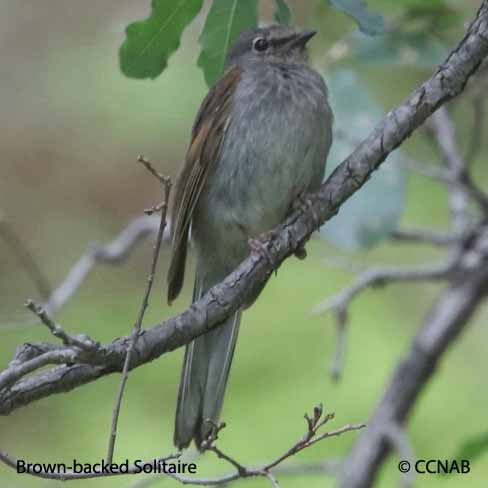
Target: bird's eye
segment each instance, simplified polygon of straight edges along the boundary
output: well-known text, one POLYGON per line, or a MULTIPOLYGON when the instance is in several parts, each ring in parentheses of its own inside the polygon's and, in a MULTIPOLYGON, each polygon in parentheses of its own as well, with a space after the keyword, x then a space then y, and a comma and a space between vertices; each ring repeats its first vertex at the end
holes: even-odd
POLYGON ((268 41, 264 38, 260 38, 262 37, 258 38, 254 41, 253 46, 256 51, 262 52, 267 50, 269 46, 269 45, 268 41))

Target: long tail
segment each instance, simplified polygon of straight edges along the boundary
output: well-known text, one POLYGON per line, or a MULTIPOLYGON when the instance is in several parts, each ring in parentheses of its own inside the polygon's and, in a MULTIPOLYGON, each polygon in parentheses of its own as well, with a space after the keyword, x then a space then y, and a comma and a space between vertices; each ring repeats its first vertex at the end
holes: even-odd
MULTIPOLYGON (((179 389, 175 421, 174 444, 179 449, 187 447, 194 438, 198 450, 202 443, 208 436, 212 423, 218 423, 222 407, 231 364, 238 334, 241 312, 239 311, 224 323, 206 334, 196 339, 186 347, 179 389)), ((198 273, 195 282, 193 301, 200 298, 209 287, 198 273)))

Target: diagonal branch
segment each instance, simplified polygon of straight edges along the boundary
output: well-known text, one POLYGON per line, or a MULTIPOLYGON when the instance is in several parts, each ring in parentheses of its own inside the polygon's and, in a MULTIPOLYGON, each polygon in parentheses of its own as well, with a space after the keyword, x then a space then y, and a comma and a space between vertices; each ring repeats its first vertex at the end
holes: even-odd
POLYGON ((337 334, 335 351, 331 363, 330 371, 332 380, 337 381, 341 378, 343 367, 346 345, 346 328, 349 316, 349 307, 353 299, 366 289, 391 284, 397 282, 428 282, 448 279, 456 271, 457 261, 457 255, 444 263, 436 265, 427 265, 412 268, 392 266, 388 267, 384 266, 365 270, 357 276, 353 284, 312 309, 314 314, 322 314, 332 310, 335 314, 337 334))
POLYGON ((315 307, 313 311, 314 314, 322 314, 332 310, 338 312, 342 311, 346 312, 352 300, 360 293, 366 289, 385 285, 396 282, 412 282, 433 281, 447 279, 455 268, 455 262, 452 263, 448 262, 437 265, 427 265, 416 268, 405 268, 393 266, 387 267, 370 268, 357 276, 353 284, 315 307))
MULTIPOLYGON (((130 368, 137 367, 189 342, 196 337, 207 332, 221 323, 251 297, 258 288, 262 286, 283 261, 302 247, 315 230, 337 213, 341 205, 363 185, 393 150, 401 144, 433 113, 441 106, 462 92, 468 80, 488 54, 488 0, 484 0, 475 19, 460 43, 430 79, 417 88, 405 102, 387 114, 383 120, 344 162, 340 164, 316 194, 309 196, 308 207, 298 210, 272 232, 264 242, 265 253, 253 253, 230 275, 221 283, 215 286, 183 313, 147 330, 143 331, 134 350, 130 368)), ((55 393, 64 392, 113 372, 122 370, 128 345, 128 338, 121 338, 101 348, 94 363, 87 363, 88 358, 79 353, 86 362, 60 366, 25 377, 8 387, 0 390, 0 414, 6 414, 19 407, 55 393), (100 356, 104 358, 104 362, 100 362, 100 356)))
POLYGON ((150 236, 156 235, 159 225, 159 218, 145 215, 133 219, 124 230, 119 233, 112 241, 105 245, 91 245, 73 266, 63 282, 49 295, 47 301, 44 306, 47 312, 53 315, 60 310, 72 296, 76 293, 83 282, 98 264, 116 264, 127 259, 128 256, 143 239, 150 236))
POLYGON ((458 241, 460 237, 454 234, 437 232, 423 229, 398 228, 391 234, 391 238, 398 242, 405 243, 410 243, 429 244, 441 247, 449 246, 458 241))
POLYGON ((470 318, 485 298, 488 291, 488 250, 486 246, 488 232, 485 228, 471 244, 471 248, 465 254, 457 272, 452 276, 448 288, 441 293, 436 302, 425 317, 423 325, 414 338, 408 355, 397 367, 390 380, 383 397, 376 408, 368 425, 367 433, 360 437, 343 466, 340 486, 346 488, 368 488, 372 486, 379 469, 391 450, 392 440, 385 428, 385 425, 403 426, 422 389, 435 372, 440 359, 447 349, 452 344, 467 325, 470 318))
POLYGON ((428 126, 431 131, 448 169, 451 182, 449 183, 450 191, 450 203, 452 220, 456 231, 461 233, 469 224, 469 219, 467 214, 469 198, 470 196, 478 205, 485 215, 488 213, 488 198, 474 183, 471 179, 467 162, 460 154, 456 138, 455 126, 451 117, 446 107, 441 107, 432 117, 428 122, 428 126))

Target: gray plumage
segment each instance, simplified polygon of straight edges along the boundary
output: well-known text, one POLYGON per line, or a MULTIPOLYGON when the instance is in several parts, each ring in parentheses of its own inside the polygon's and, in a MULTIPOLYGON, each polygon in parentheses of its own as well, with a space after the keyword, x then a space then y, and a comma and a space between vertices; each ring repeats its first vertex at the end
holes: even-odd
MULTIPOLYGON (((199 154, 187 160, 176 188, 175 199, 186 194, 185 204, 175 204, 174 217, 178 223, 173 240, 174 254, 169 276, 170 300, 177 295, 182 283, 186 251, 177 246, 186 246, 189 222, 197 258, 194 299, 198 299, 211 287, 226 277, 249 253, 249 240, 275 227, 290 213, 294 201, 303 194, 317 189, 322 181, 327 157, 331 143, 332 114, 327 101, 327 89, 321 76, 307 65, 306 43, 314 33, 297 34, 289 28, 275 26, 243 33, 229 54, 226 73, 206 99, 197 120, 189 153, 199 154), (209 161, 204 161, 209 137, 215 139, 216 148, 209 161), (218 102, 231 91, 228 104, 222 108, 218 102), (206 127, 208 135, 199 142, 197 137, 206 127), (222 130, 212 132, 217 123, 222 130), (216 99, 212 110, 205 110, 216 99)), ((218 422, 238 333, 241 311, 219 327, 192 342, 186 350, 177 405, 174 442, 178 448, 185 447, 194 439, 198 448, 208 434, 211 424, 205 421, 218 422)))

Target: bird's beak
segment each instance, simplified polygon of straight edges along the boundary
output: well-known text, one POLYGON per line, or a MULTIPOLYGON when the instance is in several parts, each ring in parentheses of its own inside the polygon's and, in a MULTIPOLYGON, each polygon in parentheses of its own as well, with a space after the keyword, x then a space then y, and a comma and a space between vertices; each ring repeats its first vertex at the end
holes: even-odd
POLYGON ((296 36, 296 37, 293 43, 295 46, 299 46, 304 47, 317 33, 317 31, 305 31, 300 33, 296 36))

